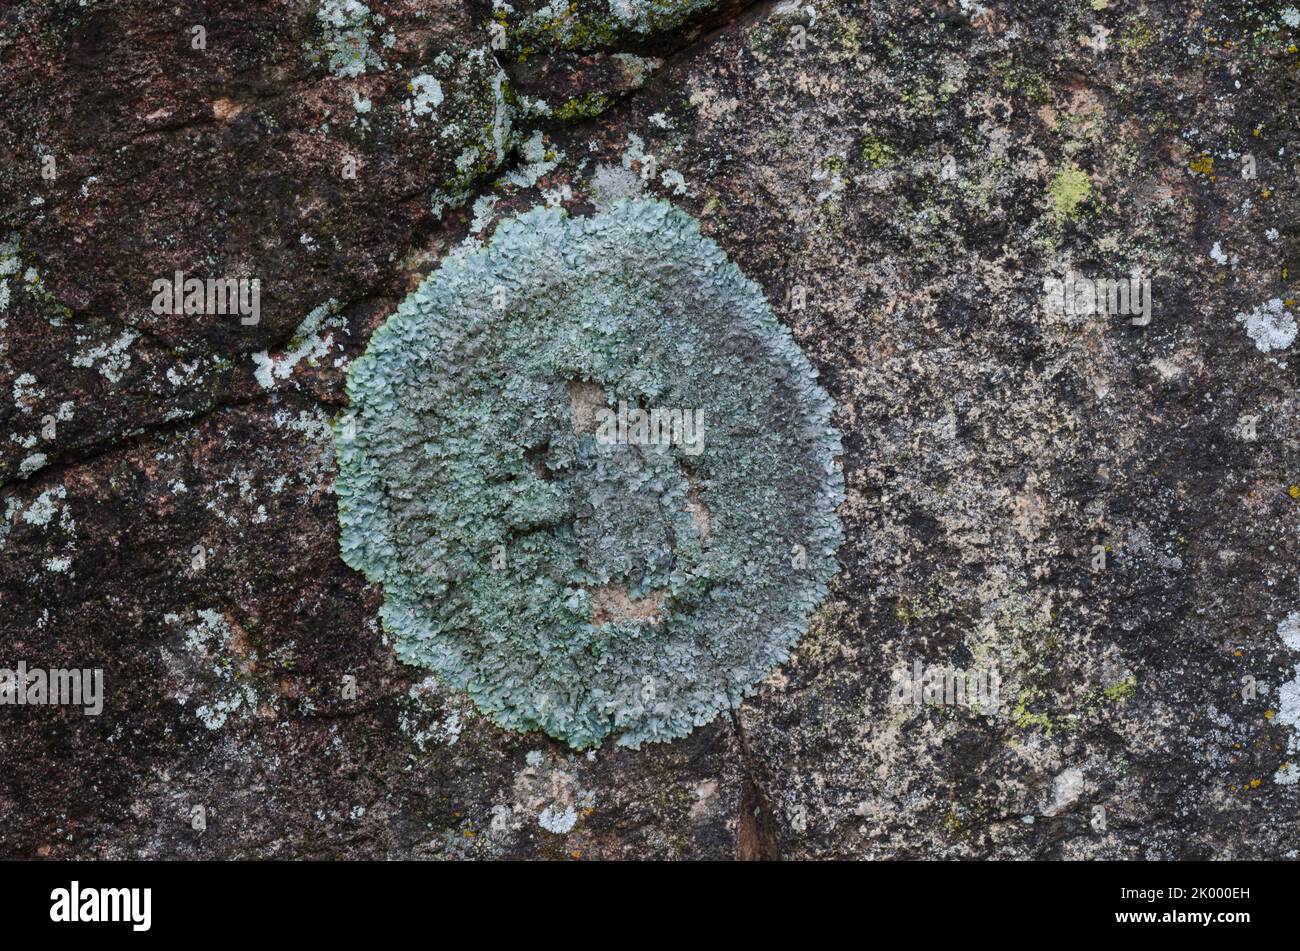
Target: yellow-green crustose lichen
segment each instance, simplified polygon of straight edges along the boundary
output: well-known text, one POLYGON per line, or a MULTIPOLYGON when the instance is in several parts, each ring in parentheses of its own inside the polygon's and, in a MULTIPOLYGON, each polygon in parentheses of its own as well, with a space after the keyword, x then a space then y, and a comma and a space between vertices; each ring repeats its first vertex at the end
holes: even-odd
POLYGON ((1079 206, 1091 195, 1091 182, 1086 172, 1071 164, 1060 170, 1053 179, 1048 190, 1048 197, 1053 216, 1060 222, 1073 218, 1079 206))
POLYGON ((680 737, 739 703, 797 642, 834 573, 841 532, 834 510, 843 497, 839 436, 829 423, 834 404, 817 383, 815 372, 756 287, 699 228, 697 220, 661 201, 623 201, 589 218, 570 218, 561 209, 538 209, 502 223, 489 245, 455 253, 399 307, 348 372, 349 410, 336 429, 342 557, 385 590, 382 616, 400 660, 433 670, 507 729, 540 729, 580 749, 614 738, 623 746, 680 737), (597 423, 622 402, 633 408, 695 411, 696 440, 653 444, 603 441, 597 423))

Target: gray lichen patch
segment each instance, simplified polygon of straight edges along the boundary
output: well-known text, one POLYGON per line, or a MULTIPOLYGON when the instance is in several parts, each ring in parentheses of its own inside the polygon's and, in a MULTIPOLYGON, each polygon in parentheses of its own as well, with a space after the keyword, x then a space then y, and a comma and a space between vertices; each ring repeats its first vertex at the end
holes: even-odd
POLYGON ((169 628, 182 627, 185 632, 178 651, 163 650, 164 663, 177 684, 174 695, 179 703, 192 709, 195 717, 209 730, 219 730, 232 719, 254 716, 272 716, 255 678, 259 662, 258 652, 250 644, 247 632, 227 616, 214 609, 201 609, 196 612, 197 623, 185 624, 185 619, 175 614, 165 615, 164 622, 169 628))
POLYGON ((505 728, 544 731, 578 748, 678 738, 737 704, 790 652, 834 575, 841 532, 835 511, 843 496, 838 434, 829 423, 834 404, 763 296, 689 216, 660 201, 622 202, 589 218, 571 218, 559 209, 537 209, 501 223, 491 243, 454 254, 400 306, 349 370, 350 423, 336 430, 343 560, 384 587, 383 619, 400 660, 433 670, 505 728), (648 435, 640 411, 674 421, 648 435))
MULTIPOLYGON (((1293 732, 1287 738, 1287 754, 1293 754, 1300 750, 1300 735, 1293 731, 1300 727, 1300 663, 1294 669, 1295 677, 1282 684, 1278 692, 1279 708, 1275 716, 1276 724, 1292 728, 1293 732)), ((1291 651, 1300 651, 1300 612, 1292 612, 1278 624, 1277 633, 1286 648, 1291 651)), ((1289 759, 1281 764, 1274 777, 1275 782, 1284 785, 1294 785, 1300 777, 1300 771, 1295 763, 1289 759)))

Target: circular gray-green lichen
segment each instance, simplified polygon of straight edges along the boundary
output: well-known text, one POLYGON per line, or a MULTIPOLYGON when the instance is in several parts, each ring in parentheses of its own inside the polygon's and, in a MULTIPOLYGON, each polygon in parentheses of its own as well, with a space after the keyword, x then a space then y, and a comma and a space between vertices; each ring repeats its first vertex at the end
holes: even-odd
POLYGON ((411 295, 379 330, 349 372, 350 413, 336 429, 340 468, 337 484, 344 560, 384 587, 383 619, 401 661, 432 669, 505 728, 542 730, 581 749, 615 736, 622 746, 680 737, 739 703, 797 642, 834 572, 841 533, 835 510, 843 496, 839 435, 830 424, 833 402, 764 297, 688 215, 662 202, 635 201, 581 219, 543 208, 502 223, 489 245, 454 254, 411 295), (681 411, 698 424, 648 434, 635 426, 637 410, 681 411), (630 420, 620 440, 619 410, 630 420))

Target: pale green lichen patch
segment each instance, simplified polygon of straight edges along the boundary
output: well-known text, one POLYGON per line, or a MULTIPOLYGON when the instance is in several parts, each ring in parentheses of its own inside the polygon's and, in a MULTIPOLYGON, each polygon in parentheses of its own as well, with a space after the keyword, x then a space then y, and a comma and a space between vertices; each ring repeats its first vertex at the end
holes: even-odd
POLYGON ((496 21, 503 23, 515 45, 523 55, 538 49, 593 50, 608 47, 624 39, 646 36, 678 28, 692 18, 718 8, 718 0, 550 0, 549 3, 521 3, 522 13, 512 15, 500 10, 496 21))
MULTIPOLYGON (((383 70, 384 66, 377 46, 376 33, 385 20, 358 0, 322 0, 317 9, 316 18, 320 36, 317 44, 308 46, 308 54, 314 62, 323 63, 331 74, 342 77, 354 78, 363 74, 369 69, 383 70)), ((386 38, 379 45, 391 45, 392 39, 386 38)))
POLYGON ((455 155, 452 168, 433 190, 430 201, 433 213, 439 217, 449 208, 459 207, 470 198, 474 180, 499 168, 519 138, 514 128, 515 116, 524 111, 511 89, 508 77, 487 48, 481 46, 456 57, 444 54, 435 59, 426 72, 415 77, 410 84, 413 120, 419 128, 427 127, 435 131, 435 143, 442 147, 455 143, 461 148, 455 155))
POLYGON ((17 275, 21 268, 20 247, 17 235, 12 235, 7 239, 0 241, 0 313, 4 313, 8 308, 11 296, 9 280, 12 276, 17 275))
MULTIPOLYGON (((38 269, 25 259, 21 239, 15 231, 0 241, 0 315, 4 315, 19 299, 18 295, 27 295, 28 299, 52 326, 59 327, 71 314, 67 307, 59 303, 47 289, 38 269)), ((0 322, 0 330, 5 324, 0 322)))
POLYGON ((329 356, 334 345, 336 332, 346 333, 346 319, 339 314, 340 306, 336 300, 331 299, 311 311, 299 325, 282 355, 273 358, 267 351, 255 352, 251 357, 255 366, 255 378, 263 388, 272 389, 277 381, 289 378, 298 364, 304 361, 313 366, 329 356))
POLYGON ((832 402, 815 380, 816 373, 753 283, 700 231, 696 220, 662 202, 624 200, 587 219, 544 208, 501 223, 489 245, 458 251, 419 287, 375 335, 348 375, 351 408, 336 428, 342 557, 385 589, 382 617, 400 659, 434 671, 505 728, 545 731, 581 749, 615 737, 622 746, 680 737, 737 704, 790 652, 834 575, 841 530, 834 510, 843 497, 832 402), (632 415, 626 442, 609 443, 611 415, 622 405, 694 412, 695 437, 638 444, 632 415))
POLYGON ((1049 204, 1054 218, 1059 221, 1065 221, 1074 217, 1078 208, 1091 195, 1091 183, 1087 174, 1076 166, 1072 164, 1059 171, 1052 181, 1048 193, 1049 204))

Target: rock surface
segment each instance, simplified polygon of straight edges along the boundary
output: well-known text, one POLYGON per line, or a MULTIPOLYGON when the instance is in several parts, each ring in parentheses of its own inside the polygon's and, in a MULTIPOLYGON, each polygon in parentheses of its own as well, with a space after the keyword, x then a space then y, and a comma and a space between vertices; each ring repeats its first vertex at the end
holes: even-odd
POLYGON ((103 668, 104 709, 0 704, 0 839, 6 857, 1295 858, 1300 827, 1300 449, 1296 330, 1300 239, 1300 8, 1235 0, 975 4, 622 0, 555 5, 458 0, 248 2, 229 12, 145 0, 32 0, 0 11, 0 668, 103 668), (581 216, 617 198, 646 195, 683 207, 766 294, 835 399, 844 441, 841 570, 796 652, 739 708, 675 742, 577 753, 542 735, 503 731, 423 671, 397 663, 377 617, 382 593, 341 561, 331 420, 344 411, 346 369, 410 290, 463 241, 485 241, 502 218, 547 203, 581 216), (157 313, 153 283, 184 277, 259 279, 260 313, 157 313), (999 701, 989 709, 894 695, 898 670, 997 671, 999 701), (1149 278, 1149 311, 1065 306, 1062 280, 1149 278))

